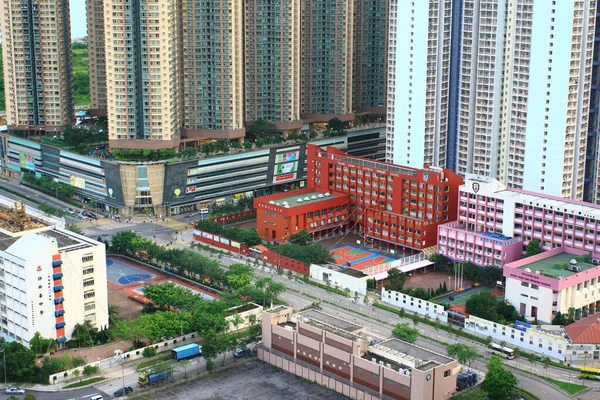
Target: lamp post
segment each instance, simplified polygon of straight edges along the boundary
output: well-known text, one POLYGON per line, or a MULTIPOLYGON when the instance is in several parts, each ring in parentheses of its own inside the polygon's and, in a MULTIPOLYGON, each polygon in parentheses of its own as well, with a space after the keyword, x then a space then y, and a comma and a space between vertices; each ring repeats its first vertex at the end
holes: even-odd
POLYGON ((123 395, 126 396, 125 389, 124 372, 125 355, 123 354, 121 354, 121 358, 122 364, 121 362, 122 368, 122 385, 123 395))
POLYGON ((4 346, 1 350, 1 351, 3 354, 3 363, 4 381, 5 386, 4 384, 5 390, 7 386, 7 379, 6 360, 6 354, 4 346))

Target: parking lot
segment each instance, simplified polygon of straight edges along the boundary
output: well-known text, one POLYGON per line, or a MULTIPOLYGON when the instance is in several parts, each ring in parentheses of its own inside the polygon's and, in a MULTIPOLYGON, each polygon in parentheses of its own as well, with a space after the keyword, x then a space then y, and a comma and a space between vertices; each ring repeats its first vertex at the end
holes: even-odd
MULTIPOLYGON (((262 400, 266 399, 273 400, 302 399, 343 400, 348 398, 314 383, 283 371, 255 359, 248 362, 238 361, 236 366, 183 385, 152 394, 149 399, 182 399, 239 400, 262 400)), ((221 360, 214 360, 218 363, 221 360)))

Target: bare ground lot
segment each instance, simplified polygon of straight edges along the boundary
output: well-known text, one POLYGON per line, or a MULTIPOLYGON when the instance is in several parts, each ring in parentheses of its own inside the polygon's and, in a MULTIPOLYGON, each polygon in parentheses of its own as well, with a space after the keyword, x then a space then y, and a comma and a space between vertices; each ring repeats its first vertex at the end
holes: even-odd
POLYGON ((123 320, 130 320, 137 319, 140 313, 143 308, 142 304, 130 298, 126 292, 121 288, 113 287, 115 286, 108 284, 108 302, 110 305, 114 305, 118 306, 118 310, 119 318, 123 320))
POLYGON ((257 360, 253 360, 249 362, 239 363, 235 366, 201 379, 182 385, 152 394, 149 399, 212 400, 285 400, 294 399, 345 400, 349 398, 314 383, 300 378, 292 374, 286 373, 272 366, 257 360))
MULTIPOLYGON (((425 273, 419 272, 408 279, 404 285, 404 289, 412 289, 416 288, 431 289, 435 290, 439 288, 439 285, 445 281, 449 290, 454 290, 454 277, 452 273, 450 273, 439 271, 428 271, 425 273), (448 277, 452 278, 449 281, 448 277)), ((473 281, 464 279, 463 286, 470 285, 474 283, 473 281)))

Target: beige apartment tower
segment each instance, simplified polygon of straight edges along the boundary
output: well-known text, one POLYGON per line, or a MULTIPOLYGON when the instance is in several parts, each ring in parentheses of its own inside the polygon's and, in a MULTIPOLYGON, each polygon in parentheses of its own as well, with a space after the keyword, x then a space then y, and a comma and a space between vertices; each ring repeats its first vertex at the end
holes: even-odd
POLYGON ((178 73, 179 64, 178 49, 181 44, 178 32, 178 0, 104 0, 105 39, 107 94, 108 103, 107 110, 110 147, 116 148, 138 148, 155 150, 165 148, 178 148, 180 140, 180 103, 178 73))
POLYGON ((90 101, 90 116, 96 116, 105 117, 107 113, 106 72, 104 16, 104 0, 86 0, 87 27, 88 39, 89 69, 90 101))
POLYGON ((61 131, 65 125, 71 123, 74 117, 74 109, 70 23, 69 16, 69 0, 27 0, 17 1, 1 0, 2 14, 2 44, 3 48, 7 123, 10 131, 45 132, 61 131))

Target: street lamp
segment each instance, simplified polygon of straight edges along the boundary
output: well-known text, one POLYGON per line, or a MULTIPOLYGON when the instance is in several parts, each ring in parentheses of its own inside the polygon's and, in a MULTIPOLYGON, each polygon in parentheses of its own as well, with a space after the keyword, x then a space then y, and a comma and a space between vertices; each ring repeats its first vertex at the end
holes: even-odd
POLYGON ((123 395, 126 396, 125 387, 124 375, 124 371, 125 355, 123 354, 121 354, 122 376, 122 385, 123 395))
POLYGON ((4 346, 1 350, 1 351, 3 354, 3 364, 4 376, 5 390, 7 386, 7 378, 6 361, 6 354, 4 346))

